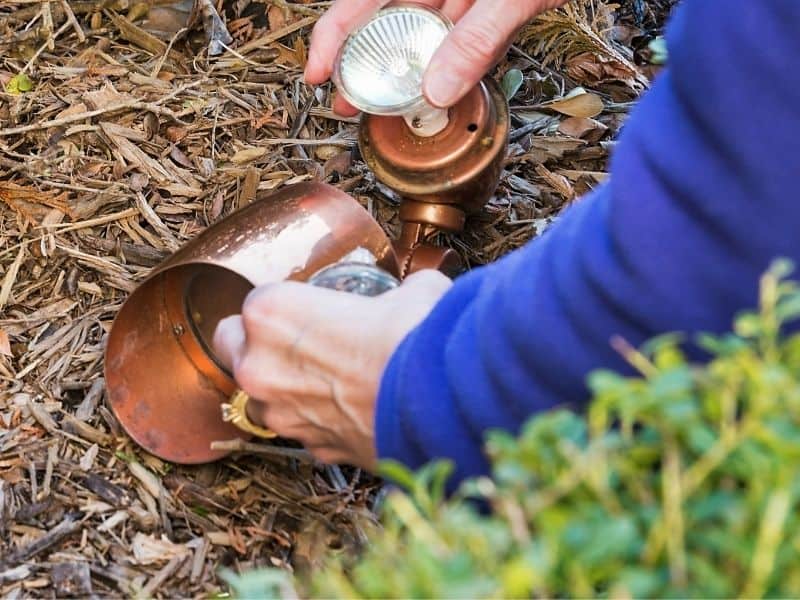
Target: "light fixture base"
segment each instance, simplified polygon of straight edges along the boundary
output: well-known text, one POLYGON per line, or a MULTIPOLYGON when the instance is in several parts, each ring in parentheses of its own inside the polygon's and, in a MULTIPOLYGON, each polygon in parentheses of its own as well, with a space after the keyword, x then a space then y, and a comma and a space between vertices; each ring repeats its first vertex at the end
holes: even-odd
POLYGON ((449 109, 449 121, 446 127, 436 135, 423 137, 414 134, 401 117, 364 114, 361 121, 359 143, 362 156, 379 181, 395 191, 404 198, 427 203, 455 205, 468 214, 480 210, 495 191, 503 165, 510 126, 508 106, 505 96, 492 78, 486 78, 457 104, 449 109))

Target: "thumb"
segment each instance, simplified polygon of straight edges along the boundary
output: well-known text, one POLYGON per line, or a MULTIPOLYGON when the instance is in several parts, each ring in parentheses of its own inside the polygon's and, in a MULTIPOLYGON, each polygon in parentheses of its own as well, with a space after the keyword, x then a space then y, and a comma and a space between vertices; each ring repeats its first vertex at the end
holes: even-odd
POLYGON ((423 91, 428 101, 435 106, 444 108, 455 104, 472 89, 506 51, 519 28, 524 25, 533 13, 530 2, 514 1, 501 3, 496 0, 478 0, 471 10, 467 12, 450 33, 432 58, 423 80, 423 91))

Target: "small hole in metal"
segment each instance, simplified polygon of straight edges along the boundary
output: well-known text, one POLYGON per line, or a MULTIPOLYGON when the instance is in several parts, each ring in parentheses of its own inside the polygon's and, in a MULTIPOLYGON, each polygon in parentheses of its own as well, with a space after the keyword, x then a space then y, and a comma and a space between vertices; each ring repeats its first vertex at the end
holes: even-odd
POLYGON ((478 125, 474 123, 472 123, 468 125, 467 129, 471 132, 476 132, 478 129, 478 125))

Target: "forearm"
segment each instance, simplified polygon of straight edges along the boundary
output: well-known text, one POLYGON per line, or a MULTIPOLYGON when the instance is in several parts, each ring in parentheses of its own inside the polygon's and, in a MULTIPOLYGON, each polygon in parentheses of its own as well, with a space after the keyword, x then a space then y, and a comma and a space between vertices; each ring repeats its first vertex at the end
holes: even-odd
POLYGON ((695 2, 688 0, 670 33, 671 67, 635 111, 620 142, 609 185, 571 209, 544 237, 517 253, 457 283, 429 318, 406 339, 387 367, 377 409, 377 440, 379 455, 399 458, 415 465, 438 456, 449 456, 460 462, 459 478, 486 469, 479 450, 484 430, 495 426, 515 430, 528 415, 562 403, 581 404, 587 397, 585 375, 597 368, 625 369, 624 363, 608 342, 616 335, 635 345, 659 333, 678 330, 690 333, 726 330, 735 312, 755 303, 758 276, 776 255, 800 260, 800 242, 794 230, 800 222, 800 204, 789 196, 800 161, 795 142, 800 132, 798 72, 792 65, 800 47, 795 31, 800 25, 800 6, 785 2, 695 2), (753 90, 759 90, 759 113, 753 113, 753 90), (764 46, 764 30, 769 32, 770 45, 764 46))

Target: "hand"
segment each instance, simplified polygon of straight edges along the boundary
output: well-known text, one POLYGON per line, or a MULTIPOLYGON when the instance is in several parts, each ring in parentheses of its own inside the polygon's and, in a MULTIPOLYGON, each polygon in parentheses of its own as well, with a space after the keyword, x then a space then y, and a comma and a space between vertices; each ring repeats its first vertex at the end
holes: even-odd
POLYGON ((268 285, 254 289, 245 300, 241 314, 224 319, 217 326, 213 342, 219 359, 230 368, 238 385, 251 396, 247 413, 254 422, 266 426, 281 436, 298 440, 322 462, 354 464, 371 470, 375 468, 374 421, 375 402, 383 372, 393 352, 407 334, 425 317, 451 284, 448 278, 436 271, 422 271, 407 278, 401 287, 374 298, 370 298, 293 282, 268 285))
MULTIPOLYGON (((423 91, 430 104, 439 107, 450 107, 463 98, 507 51, 520 28, 535 16, 547 10, 565 4, 567 0, 415 0, 440 10, 457 24, 432 59, 423 81, 423 91)), ((365 23, 390 0, 337 0, 318 22, 314 29, 305 72, 305 82, 314 85, 321 84, 332 75, 334 58, 349 33, 365 23)), ((358 112, 342 98, 336 97, 333 108, 339 114, 352 115, 358 112)))

